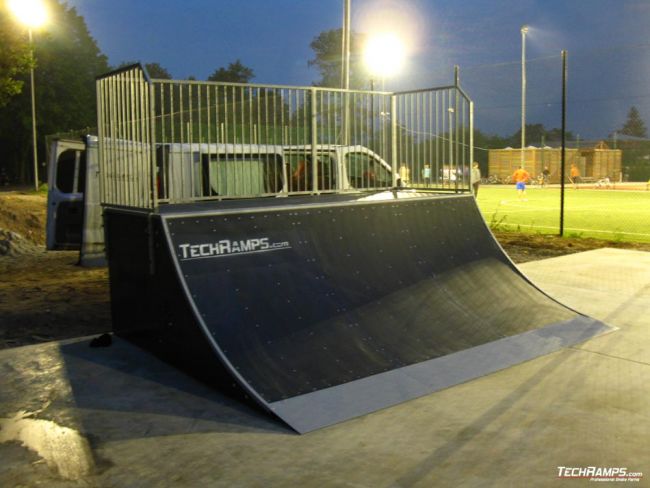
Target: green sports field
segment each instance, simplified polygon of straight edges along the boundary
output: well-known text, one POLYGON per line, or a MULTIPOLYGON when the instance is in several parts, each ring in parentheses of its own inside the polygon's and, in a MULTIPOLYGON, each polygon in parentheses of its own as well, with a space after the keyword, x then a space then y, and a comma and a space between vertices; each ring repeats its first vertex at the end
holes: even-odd
MULTIPOLYGON (((625 241, 650 242, 650 191, 590 189, 584 188, 574 189, 568 185, 565 192, 565 216, 564 227, 566 236, 592 237, 625 241)), ((478 203, 485 220, 494 229, 541 233, 558 233, 560 218, 560 188, 551 188, 529 187, 524 200, 520 200, 513 185, 482 185, 479 190, 478 203)))

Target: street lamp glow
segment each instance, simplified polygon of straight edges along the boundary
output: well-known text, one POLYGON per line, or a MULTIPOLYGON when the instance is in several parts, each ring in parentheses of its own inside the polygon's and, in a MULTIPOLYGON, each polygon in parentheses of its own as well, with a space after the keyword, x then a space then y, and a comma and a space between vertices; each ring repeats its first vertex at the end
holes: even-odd
POLYGON ((365 63, 372 74, 383 78, 396 74, 401 68, 404 62, 405 54, 405 50, 404 45, 397 35, 393 33, 384 33, 372 37, 367 41, 364 52, 365 63))
MULTIPOLYGON (((32 62, 34 58, 34 46, 32 30, 40 27, 46 23, 47 19, 47 10, 42 0, 7 0, 7 6, 17 19, 27 27, 31 52, 32 62)), ((38 191, 39 187, 38 164, 37 138, 36 125, 36 103, 35 92, 34 69, 33 61, 30 70, 31 117, 32 121, 33 164, 34 170, 34 180, 35 190, 38 191)))
POLYGON ((42 0, 8 0, 7 4, 12 13, 16 16, 19 21, 31 29, 37 28, 45 24, 47 20, 47 11, 45 5, 42 0))

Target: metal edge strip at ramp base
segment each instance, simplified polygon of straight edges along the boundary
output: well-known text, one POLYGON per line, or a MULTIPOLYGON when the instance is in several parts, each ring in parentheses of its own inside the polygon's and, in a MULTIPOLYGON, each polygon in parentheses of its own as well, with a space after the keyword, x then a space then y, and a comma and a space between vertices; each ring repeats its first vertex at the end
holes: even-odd
MULTIPOLYGON (((148 278, 150 309, 156 313, 170 300, 169 290, 179 290, 188 306, 182 317, 151 328, 137 343, 180 366, 197 361, 183 337, 204 337, 202 370, 218 370, 238 384, 242 391, 301 434, 381 409, 547 354, 612 330, 609 326, 573 311, 546 295, 525 278, 506 256, 483 221, 472 195, 438 195, 415 198, 398 192, 366 198, 285 199, 269 204, 270 200, 166 209, 153 217, 161 222, 157 256, 170 264, 153 266, 157 273, 148 278), (242 246, 261 241, 282 244, 266 252, 242 246), (224 248, 235 242, 242 243, 238 252, 224 248)), ((133 230, 151 221, 151 217, 134 217, 134 228, 123 224, 126 213, 112 227, 114 234, 109 242, 118 243, 110 255, 116 268, 129 269, 146 259, 146 239, 140 238, 140 258, 133 262, 133 230)), ((129 339, 129 327, 140 329, 140 319, 130 319, 133 302, 128 289, 135 275, 111 281, 114 314, 132 321, 119 334, 129 339)), ((120 212, 111 210, 109 220, 120 212)))
POLYGON ((445 356, 311 393, 270 404, 271 410, 299 433, 304 433, 379 410, 377 405, 387 408, 500 370, 579 343, 612 330, 609 326, 588 317, 579 318, 492 342, 445 356))

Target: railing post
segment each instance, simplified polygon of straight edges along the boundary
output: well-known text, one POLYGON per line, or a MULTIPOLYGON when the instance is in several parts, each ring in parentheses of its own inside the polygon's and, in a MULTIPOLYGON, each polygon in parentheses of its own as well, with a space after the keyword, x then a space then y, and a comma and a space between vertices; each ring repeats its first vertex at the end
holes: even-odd
MULTIPOLYGON (((470 176, 471 172, 474 162, 474 102, 470 100, 469 105, 469 153, 470 159, 469 163, 470 171, 470 176)), ((471 184, 471 176, 470 177, 470 186, 471 184)))
POLYGON ((105 203, 106 199, 106 186, 105 182, 106 174, 104 148, 103 149, 104 139, 104 105, 103 101, 104 91, 104 80, 96 80, 97 122, 98 142, 97 140, 98 150, 99 184, 100 203, 105 203))
POLYGON ((393 188, 397 188, 397 179, 398 175, 397 172, 398 168, 397 139, 397 97, 395 94, 391 94, 390 116, 391 124, 391 155, 392 177, 392 184, 393 188))
POLYGON ((311 151, 312 169, 311 167, 312 175, 312 191, 317 194, 318 191, 318 170, 317 147, 318 138, 317 137, 317 112, 316 108, 317 104, 316 88, 310 88, 311 96, 310 110, 311 120, 311 151))
POLYGON ((153 82, 149 81, 149 103, 150 135, 150 158, 152 194, 152 208, 157 208, 159 196, 158 193, 157 176, 156 156, 156 143, 155 104, 155 87, 153 82))

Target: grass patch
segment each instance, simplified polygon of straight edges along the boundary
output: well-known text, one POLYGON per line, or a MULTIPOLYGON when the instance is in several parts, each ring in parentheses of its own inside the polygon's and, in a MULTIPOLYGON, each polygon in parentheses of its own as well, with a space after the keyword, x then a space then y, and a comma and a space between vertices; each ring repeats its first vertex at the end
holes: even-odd
MULTIPOLYGON (((650 192, 638 191, 579 189, 567 188, 565 194, 565 204, 564 227, 566 236, 583 238, 588 237, 625 242, 650 242, 650 192)), ((512 231, 545 234, 558 234, 560 225, 560 188, 529 188, 524 199, 520 200, 513 185, 483 185, 480 189, 478 199, 479 208, 491 229, 495 231, 512 231)))

